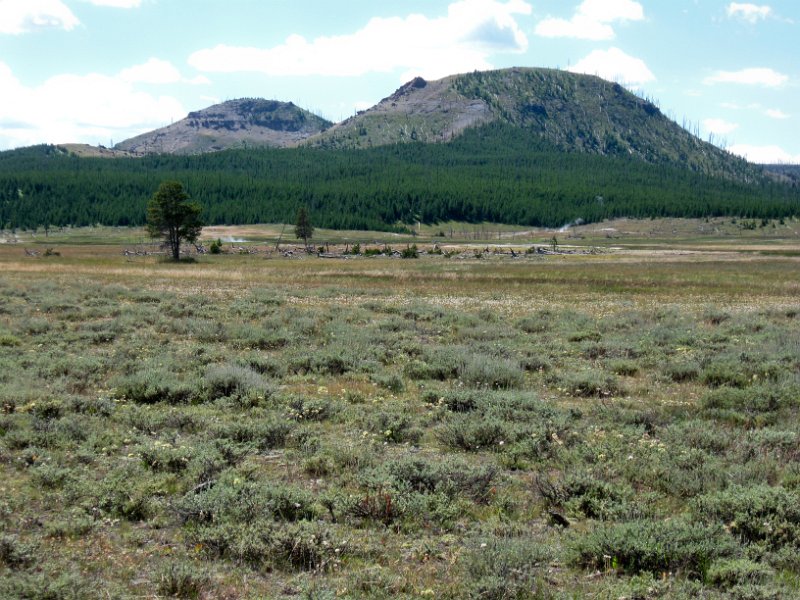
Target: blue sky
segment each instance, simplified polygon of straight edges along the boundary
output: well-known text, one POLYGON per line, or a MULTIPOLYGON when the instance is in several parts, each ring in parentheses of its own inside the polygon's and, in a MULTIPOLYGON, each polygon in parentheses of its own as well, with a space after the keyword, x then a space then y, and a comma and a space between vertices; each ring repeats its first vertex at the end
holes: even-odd
POLYGON ((0 150, 38 143, 82 142, 107 145, 183 118, 189 111, 237 97, 262 97, 292 102, 337 121, 373 104, 416 75, 431 79, 458 72, 515 66, 543 66, 596 74, 619 82, 657 102, 663 112, 707 139, 756 161, 800 162, 800 1, 784 0, 751 3, 722 0, 350 0, 341 3, 330 0, 0 0, 0 150))

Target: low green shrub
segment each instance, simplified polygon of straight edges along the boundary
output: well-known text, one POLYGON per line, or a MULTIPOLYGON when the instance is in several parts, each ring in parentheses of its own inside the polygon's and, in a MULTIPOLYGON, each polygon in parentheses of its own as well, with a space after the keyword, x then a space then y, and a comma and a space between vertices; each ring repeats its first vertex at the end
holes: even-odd
POLYGON ((638 520, 616 524, 600 524, 589 532, 573 535, 568 543, 569 561, 573 564, 587 568, 611 568, 630 575, 647 572, 657 575, 669 572, 680 572, 689 577, 703 579, 714 560, 737 556, 742 550, 721 525, 708 525, 690 522, 680 519, 665 521, 638 520))
POLYGON ((700 374, 700 381, 704 384, 713 387, 720 387, 725 386, 733 388, 744 388, 752 383, 752 379, 740 363, 731 361, 716 361, 709 364, 703 368, 700 374))
POLYGON ((15 347, 21 345, 21 341, 18 337, 6 332, 0 332, 0 347, 15 347))
POLYGON ((535 333, 542 333, 552 330, 557 323, 558 316, 549 311, 541 311, 525 317, 516 322, 516 326, 524 332, 532 334, 535 333))
POLYGON ((436 437, 441 443, 450 448, 468 451, 488 450, 497 451, 503 450, 505 445, 514 441, 518 438, 519 429, 514 425, 496 418, 490 419, 468 415, 458 415, 445 424, 436 431, 436 437))
POLYGON ((800 496, 797 492, 780 487, 761 485, 747 487, 736 485, 721 491, 704 495, 695 499, 692 504, 692 510, 696 517, 704 522, 725 524, 733 534, 745 543, 765 543, 770 549, 779 549, 785 546, 800 549, 800 496))
POLYGON ((572 371, 561 374, 554 379, 555 384, 558 388, 566 391, 570 394, 579 397, 605 397, 623 394, 623 389, 617 379, 612 375, 599 370, 592 369, 581 371, 572 371))
POLYGON ((539 475, 536 479, 536 487, 549 508, 557 508, 565 510, 572 515, 601 520, 613 520, 627 515, 633 495, 632 490, 627 486, 602 480, 588 473, 570 473, 562 479, 558 480, 546 475, 539 475))
POLYGON ((42 464, 37 466, 30 471, 32 482, 43 489, 57 489, 65 485, 74 472, 70 469, 50 464, 42 464))
POLYGON ((381 387, 390 391, 393 393, 398 394, 403 392, 405 388, 405 384, 402 378, 396 374, 388 374, 386 375, 374 375, 371 377, 372 381, 381 387))
POLYGON ((241 324, 233 327, 229 330, 228 336, 235 347, 240 348, 246 348, 262 350, 275 350, 283 348, 290 344, 291 340, 290 333, 281 329, 273 329, 251 324, 241 324))
POLYGON ((417 444, 421 438, 424 432, 421 428, 417 426, 414 420, 407 412, 403 412, 399 410, 381 410, 368 416, 366 422, 366 426, 368 430, 378 435, 380 439, 388 442, 417 444))
POLYGON ((325 572, 338 568, 343 558, 351 552, 346 540, 336 534, 327 526, 321 523, 302 522, 279 524, 262 520, 256 520, 245 523, 225 523, 202 526, 189 531, 189 540, 213 557, 224 558, 260 569, 278 568, 287 571, 306 571, 325 572))
POLYGON ((100 515, 123 518, 132 521, 141 521, 149 519, 159 512, 164 502, 164 498, 173 485, 173 475, 169 474, 164 475, 148 473, 140 463, 131 463, 115 468, 106 474, 100 482, 91 484, 84 480, 77 481, 68 488, 67 493, 78 500, 77 506, 87 510, 98 509, 100 515))
POLYGON ((464 496, 476 502, 485 503, 490 500, 495 492, 495 487, 498 477, 498 470, 492 466, 474 466, 460 459, 450 458, 436 461, 418 456, 408 456, 386 462, 369 477, 391 481, 396 488, 407 489, 420 494, 443 493, 451 498, 464 496))
POLYGON ((211 434, 212 438, 227 440, 240 444, 244 444, 252 446, 259 450, 266 450, 284 447, 288 437, 296 426, 291 422, 273 415, 268 415, 244 420, 237 420, 218 425, 212 429, 211 434))
POLYGON ((160 369, 147 368, 129 375, 120 377, 113 382, 114 388, 113 395, 117 398, 143 404, 152 404, 160 402, 165 402, 173 404, 179 404, 187 402, 196 396, 196 390, 189 384, 177 379, 176 375, 160 369))
POLYGON ((774 575, 773 569, 761 563, 757 563, 745 558, 736 558, 716 561, 710 566, 705 579, 713 585, 725 589, 729 589, 735 586, 744 585, 761 585, 774 575))
POLYGON ((473 540, 468 543, 466 551, 460 561, 459 566, 463 574, 462 578, 463 592, 459 591, 459 596, 479 600, 505 600, 512 599, 521 600, 541 598, 546 587, 543 576, 545 568, 553 558, 552 548, 533 538, 521 537, 491 537, 487 541, 473 540))
POLYGON ((616 359, 608 362, 607 365, 608 370, 617 375, 624 376, 633 376, 639 373, 640 367, 636 361, 624 359, 616 359))
POLYGON ((176 504, 176 510, 183 523, 200 524, 220 523, 226 521, 244 523, 258 519, 270 518, 277 521, 292 521, 313 519, 316 515, 314 499, 309 493, 302 489, 280 484, 269 484, 244 479, 242 475, 229 472, 197 491, 186 494, 176 504))
POLYGON ((74 509, 44 524, 44 532, 47 537, 58 539, 74 539, 81 538, 89 534, 95 529, 97 522, 83 510, 78 509, 74 509))
POLYGON ((25 568, 34 562, 34 547, 24 543, 16 536, 5 534, 0 534, 0 565, 13 569, 18 569, 25 568))
POLYGON ((256 406, 272 396, 276 389, 275 385, 267 378, 251 369, 232 364, 208 366, 203 382, 203 386, 209 400, 214 400, 222 398, 228 398, 246 406, 256 406))
POLYGON ((183 446, 176 446, 166 443, 157 442, 151 445, 138 448, 138 453, 144 465, 154 471, 160 472, 179 473, 187 469, 191 460, 194 455, 193 449, 183 446))
POLYGON ((204 589, 209 585, 209 579, 204 570, 193 565, 182 562, 171 561, 164 565, 160 566, 155 576, 156 591, 160 594, 171 598, 190 599, 199 598, 204 589))
POLYGON ((679 362, 668 362, 662 369, 662 373, 671 380, 678 383, 689 382, 697 380, 700 375, 700 365, 695 361, 681 361, 679 362))
POLYGON ((319 398, 307 397, 299 395, 293 395, 281 400, 287 405, 287 415, 289 419, 296 421, 324 421, 336 414, 341 410, 341 404, 329 398, 319 398))
POLYGON ((0 578, 0 598, 5 598, 17 600, 92 600, 101 597, 103 593, 94 582, 76 572, 59 570, 59 571, 45 571, 30 573, 17 573, 14 577, 0 578))
POLYGON ((469 385, 483 388, 496 389, 511 389, 521 387, 524 381, 524 373, 519 363, 504 358, 482 355, 472 355, 465 360, 463 364, 459 366, 458 375, 460 380, 469 385))
POLYGON ((413 244, 401 250, 401 258, 408 259, 414 259, 419 258, 419 252, 416 244, 413 244))
POLYGON ((703 409, 712 410, 730 410, 748 415, 753 415, 778 411, 784 408, 795 407, 800 403, 800 389, 795 385, 776 385, 756 385, 743 389, 724 386, 707 392, 700 398, 700 405, 703 409))

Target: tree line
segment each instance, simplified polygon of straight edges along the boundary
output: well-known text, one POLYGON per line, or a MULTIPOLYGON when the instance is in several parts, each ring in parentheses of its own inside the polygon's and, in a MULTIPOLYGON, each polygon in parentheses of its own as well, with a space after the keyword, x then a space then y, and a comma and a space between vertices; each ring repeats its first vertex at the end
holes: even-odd
POLYGON ((154 156, 132 159, 78 158, 55 146, 40 146, 0 153, 0 226, 7 228, 96 224, 136 226, 145 224, 147 202, 163 180, 179 181, 202 208, 205 224, 246 224, 270 222, 293 222, 301 205, 308 208, 318 227, 345 229, 404 230, 409 223, 446 221, 493 222, 535 226, 559 226, 582 219, 588 223, 610 218, 738 216, 748 218, 776 218, 800 215, 800 188, 797 183, 780 183, 749 170, 740 177, 691 170, 678 163, 649 164, 635 158, 566 152, 523 128, 491 123, 468 131, 448 144, 406 144, 359 150, 330 150, 314 148, 234 150, 196 156, 154 156))

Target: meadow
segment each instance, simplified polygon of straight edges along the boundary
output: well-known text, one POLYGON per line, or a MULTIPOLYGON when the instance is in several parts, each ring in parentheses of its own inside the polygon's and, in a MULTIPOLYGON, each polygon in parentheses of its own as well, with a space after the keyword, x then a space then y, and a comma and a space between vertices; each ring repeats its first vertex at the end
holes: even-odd
MULTIPOLYGON (((445 599, 626 598, 788 599, 800 596, 800 267, 795 221, 757 227, 643 222, 562 233, 563 254, 526 254, 520 235, 545 246, 553 232, 498 231, 502 245, 443 237, 439 254, 419 236, 420 258, 350 256, 339 259, 267 251, 281 229, 263 229, 258 254, 233 249, 178 264, 122 253, 142 238, 135 230, 77 230, 0 244, 0 598, 55 599, 110 598, 441 598, 445 599)), ((400 250, 415 239, 329 233, 333 243, 392 244, 400 250)))

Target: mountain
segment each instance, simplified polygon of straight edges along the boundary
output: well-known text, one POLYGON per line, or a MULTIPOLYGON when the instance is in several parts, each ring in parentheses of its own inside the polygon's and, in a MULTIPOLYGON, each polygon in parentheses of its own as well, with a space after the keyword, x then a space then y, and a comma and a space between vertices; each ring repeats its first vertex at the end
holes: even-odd
POLYGON ((113 149, 139 155, 154 154, 192 154, 246 147, 290 147, 319 133, 332 125, 332 123, 291 103, 251 98, 227 101, 192 113, 177 123, 128 139, 116 145, 113 149))
POLYGON ((130 139, 116 145, 114 150, 137 154, 196 154, 233 148, 262 146, 283 148, 304 145, 333 149, 353 149, 412 142, 435 143, 448 142, 470 128, 491 123, 504 123, 523 130, 528 135, 546 140, 563 151, 610 156, 630 156, 652 164, 672 164, 697 172, 753 181, 763 175, 763 170, 695 136, 661 113, 657 105, 599 77, 543 68, 512 68, 455 75, 429 82, 418 76, 375 105, 336 125, 293 104, 261 99, 233 100, 192 113, 175 124, 130 139))
POLYGON ((800 216, 800 179, 792 168, 766 170, 702 141, 663 115, 656 105, 598 77, 541 69, 517 68, 452 76, 434 81, 415 78, 373 107, 335 126, 289 103, 250 99, 228 102, 192 114, 179 123, 118 145, 114 150, 41 146, 0 153, 0 227, 83 224, 138 225, 144 223, 146 202, 163 180, 179 180, 202 207, 207 224, 292 223, 299 207, 306 206, 316 226, 340 229, 400 229, 419 221, 430 223, 452 220, 557 227, 579 220, 590 222, 619 217, 645 218, 724 216, 767 219, 800 216))
POLYGON ((592 76, 544 68, 512 68, 450 76, 432 82, 416 77, 376 105, 309 139, 304 143, 329 148, 360 148, 405 142, 440 142, 453 139, 469 127, 490 122, 503 122, 522 128, 532 135, 546 139, 565 151, 575 151, 611 156, 632 156, 650 163, 677 164, 695 171, 741 177, 755 176, 761 169, 748 168, 746 161, 696 137, 663 114, 653 102, 640 98, 617 84, 592 76))

